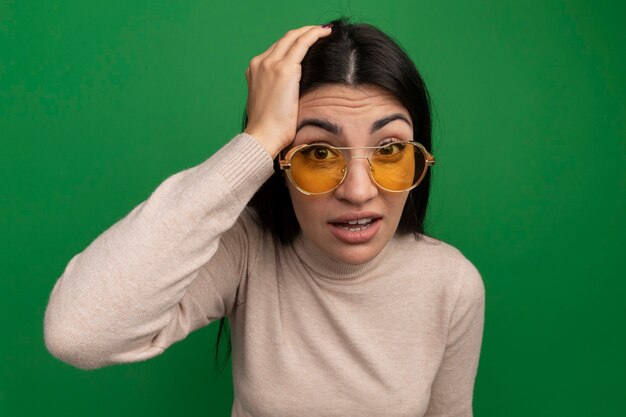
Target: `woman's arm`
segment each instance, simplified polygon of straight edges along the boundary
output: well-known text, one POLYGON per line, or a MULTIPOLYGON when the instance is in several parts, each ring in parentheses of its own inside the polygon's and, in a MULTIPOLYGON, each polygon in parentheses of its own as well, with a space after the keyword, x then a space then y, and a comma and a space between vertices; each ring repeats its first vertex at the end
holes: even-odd
POLYGON ((194 280, 210 272, 203 268, 218 250, 221 235, 232 228, 252 195, 272 173, 272 158, 257 141, 247 134, 241 134, 202 164, 169 177, 142 203, 102 234, 83 251, 72 259, 52 290, 44 320, 45 343, 51 353, 58 358, 79 368, 92 369, 116 363, 140 361, 157 355, 174 342, 183 338, 191 331, 217 318, 224 316, 240 278, 240 264, 246 257, 246 240, 244 226, 239 223, 226 237, 230 243, 221 250, 221 256, 227 256, 227 250, 243 252, 230 254, 233 262, 224 262, 224 269, 212 273, 219 279, 214 288, 203 288, 202 306, 187 289, 194 280), (206 305, 207 296, 213 301, 206 305))
POLYGON ((459 294, 450 322, 446 347, 443 359, 432 386, 429 407, 424 417, 469 417, 473 416, 472 405, 474 385, 477 372, 483 335, 485 302, 485 290, 481 275, 468 261, 462 273, 463 282, 459 294))
POLYGON ((212 262, 220 271, 208 271, 203 267, 215 256, 222 235, 231 228, 254 193, 272 173, 272 160, 295 136, 300 75, 300 64, 308 49, 319 38, 330 34, 330 29, 317 26, 306 26, 289 32, 262 54, 252 59, 246 73, 248 84, 248 124, 246 130, 204 163, 171 176, 158 187, 148 200, 138 206, 72 259, 53 288, 44 319, 45 344, 53 355, 80 368, 89 369, 115 363, 144 360, 160 353, 173 342, 186 336, 190 331, 226 314, 242 274, 241 263, 246 257, 246 237, 242 223, 226 236, 231 244, 221 245, 222 252, 217 255, 228 257, 226 262, 212 262), (187 292, 194 279, 214 287, 209 289, 199 285, 187 292))

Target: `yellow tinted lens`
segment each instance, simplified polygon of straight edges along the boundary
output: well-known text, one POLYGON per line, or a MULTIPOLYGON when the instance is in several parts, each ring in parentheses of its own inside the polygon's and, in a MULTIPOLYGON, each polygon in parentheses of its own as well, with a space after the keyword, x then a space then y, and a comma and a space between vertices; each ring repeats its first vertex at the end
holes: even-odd
POLYGON ((325 145, 311 145, 303 148, 295 153, 290 161, 290 174, 293 181, 298 187, 307 192, 312 193, 321 193, 329 191, 336 187, 341 181, 344 175, 344 170, 346 165, 345 160, 341 152, 325 145))
POLYGON ((409 189, 420 180, 426 165, 424 156, 420 149, 412 144, 402 143, 389 143, 391 144, 377 150, 372 156, 372 172, 374 180, 382 187, 388 190, 395 191, 401 191, 409 189))

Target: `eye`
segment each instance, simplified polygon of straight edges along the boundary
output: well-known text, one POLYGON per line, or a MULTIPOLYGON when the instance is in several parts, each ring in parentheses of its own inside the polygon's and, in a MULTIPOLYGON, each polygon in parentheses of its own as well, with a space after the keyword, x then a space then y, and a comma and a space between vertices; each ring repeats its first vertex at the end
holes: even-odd
POLYGON ((315 147, 312 151, 313 155, 318 159, 324 159, 328 157, 328 149, 323 147, 315 147))
POLYGON ((402 152, 406 146, 404 143, 398 142, 391 142, 381 147, 378 152, 380 155, 387 156, 396 154, 402 152))
POLYGON ((332 149, 327 146, 321 145, 312 145, 306 147, 302 152, 309 158, 320 161, 336 158, 337 154, 332 149))

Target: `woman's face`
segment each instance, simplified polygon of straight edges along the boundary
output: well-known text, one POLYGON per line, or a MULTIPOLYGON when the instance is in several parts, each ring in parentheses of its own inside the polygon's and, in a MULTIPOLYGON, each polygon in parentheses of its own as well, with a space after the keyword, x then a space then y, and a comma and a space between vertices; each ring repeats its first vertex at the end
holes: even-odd
MULTIPOLYGON (((330 257, 338 261, 350 264, 365 263, 378 255, 391 239, 396 231, 409 191, 393 193, 379 189, 371 179, 367 160, 358 158, 349 162, 347 174, 342 184, 332 192, 316 195, 307 195, 300 192, 287 180, 288 187, 295 213, 305 238, 309 240, 330 257), (356 220, 366 221, 362 226, 358 224, 348 226, 348 222, 356 220)), ((361 147, 382 145, 389 137, 407 141, 413 139, 412 121, 407 110, 395 97, 385 90, 374 86, 351 87, 340 85, 325 85, 317 88, 302 96, 299 102, 298 129, 292 146, 309 143, 325 143, 339 147, 361 147)), ((348 156, 353 157, 370 156, 371 150, 350 150, 348 156)))

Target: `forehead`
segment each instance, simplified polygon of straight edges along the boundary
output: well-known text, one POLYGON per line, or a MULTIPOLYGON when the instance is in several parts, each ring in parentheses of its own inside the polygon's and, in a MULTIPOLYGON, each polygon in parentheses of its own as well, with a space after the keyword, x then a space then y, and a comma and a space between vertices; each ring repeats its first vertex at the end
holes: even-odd
POLYGON ((361 118, 378 117, 387 113, 401 113, 410 119, 409 113, 396 97, 386 90, 379 87, 370 85, 350 86, 335 84, 319 86, 302 96, 299 101, 299 119, 314 116, 322 116, 332 119, 348 116, 361 118))

